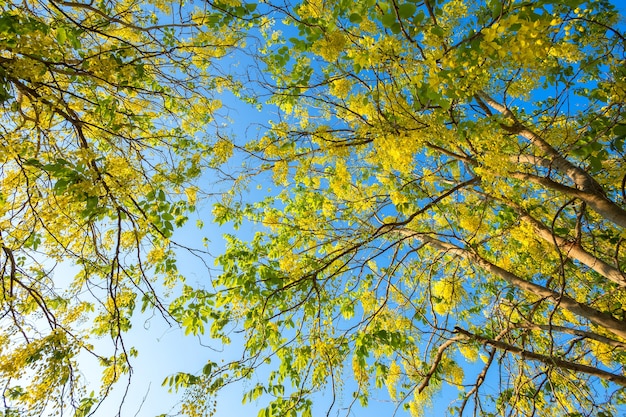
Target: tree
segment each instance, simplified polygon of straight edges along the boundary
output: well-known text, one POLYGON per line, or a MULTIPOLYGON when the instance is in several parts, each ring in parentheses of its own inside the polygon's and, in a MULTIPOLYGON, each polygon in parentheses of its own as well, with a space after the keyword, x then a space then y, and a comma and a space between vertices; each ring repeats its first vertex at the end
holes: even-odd
POLYGON ((198 190, 193 182, 214 156, 221 158, 228 148, 215 146, 212 122, 220 105, 213 92, 230 83, 212 63, 240 43, 238 24, 226 15, 211 15, 193 4, 127 1, 79 2, 46 0, 0 3, 0 167, 0 246, 1 287, 0 292, 0 374, 3 415, 44 415, 75 410, 76 415, 87 415, 95 410, 117 380, 132 373, 130 358, 138 353, 123 342, 136 306, 161 312, 165 319, 172 321, 163 300, 164 294, 183 281, 176 264, 176 251, 186 248, 171 241, 173 230, 184 224, 194 208, 198 190), (79 362, 87 356, 95 357, 102 367, 101 391, 87 393, 79 362))
MULTIPOLYGON (((397 407, 419 416, 437 391, 456 389, 459 395, 448 411, 461 415, 551 416, 615 416, 624 401, 626 350, 624 229, 626 225, 624 156, 626 83, 625 36, 619 15, 609 1, 377 1, 312 0, 293 4, 268 4, 258 25, 263 38, 256 57, 260 62, 256 97, 278 107, 278 115, 257 139, 233 143, 248 168, 242 178, 273 176, 274 189, 264 200, 247 203, 230 196, 214 208, 217 222, 253 222, 263 227, 249 242, 230 235, 227 251, 217 259, 223 271, 213 287, 188 292, 171 307, 175 318, 202 309, 209 312, 210 334, 226 342, 234 328, 245 333, 245 357, 223 366, 210 361, 199 375, 180 374, 168 383, 211 393, 232 380, 251 379, 256 369, 266 369, 270 376, 252 387, 244 399, 270 398, 261 416, 311 416, 315 391, 331 390, 328 412, 350 415, 351 401, 342 400, 342 390, 351 390, 350 379, 356 384, 354 399, 364 404, 383 387, 397 407)), ((188 331, 202 331, 193 322, 188 331)))

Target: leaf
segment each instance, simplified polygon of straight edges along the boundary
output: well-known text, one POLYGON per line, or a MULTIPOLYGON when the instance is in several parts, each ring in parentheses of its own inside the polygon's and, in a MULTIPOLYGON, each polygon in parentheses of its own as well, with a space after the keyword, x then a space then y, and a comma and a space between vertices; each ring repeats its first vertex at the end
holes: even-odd
POLYGON ((53 189, 55 195, 60 195, 64 193, 68 186, 70 182, 68 179, 60 179, 55 182, 53 189))
POLYGON ((389 28, 390 28, 397 23, 396 17, 394 13, 388 13, 383 16, 381 21, 384 27, 389 28))
POLYGON ((357 13, 352 13, 349 17, 350 22, 357 24, 361 22, 362 22, 363 19, 361 15, 357 13))
POLYGON ((76 410, 75 414, 73 414, 77 417, 85 417, 89 415, 92 408, 96 403, 96 399, 92 397, 88 397, 86 398, 82 398, 80 401, 79 406, 76 410))
POLYGON ((405 3, 401 5, 400 5, 398 9, 398 15, 403 19, 407 19, 413 16, 417 10, 417 6, 413 3, 405 3))
MULTIPOLYGON (((191 342, 235 345, 189 364, 199 374, 177 373, 163 381, 173 390, 182 389, 180 415, 211 415, 210 397, 239 380, 248 386, 244 401, 263 400, 262 416, 312 416, 312 402, 331 415, 341 411, 342 404, 327 408, 337 387, 347 387, 364 406, 384 388, 412 414, 428 414, 422 407, 430 401, 439 414, 460 412, 458 403, 441 407, 439 390, 464 398, 473 387, 455 360, 463 353, 473 359, 481 349, 507 361, 499 370, 506 387, 482 384, 479 406, 487 414, 619 413, 625 401, 623 369, 626 359, 618 344, 625 339, 620 248, 626 222, 623 210, 625 116, 623 110, 624 48, 614 4, 573 0, 525 2, 399 1, 248 3, 232 0, 204 3, 198 8, 153 4, 139 8, 104 2, 75 3, 40 1, 0 10, 0 97, 3 122, 0 185, 3 267, 0 376, 11 407, 34 415, 63 414, 65 405, 76 405, 76 415, 94 412, 81 399, 82 385, 66 369, 80 375, 83 357, 101 357, 103 396, 125 384, 137 351, 129 346, 136 302, 184 329, 191 342), (216 222, 204 249, 183 227, 190 215, 216 222), (215 269, 205 265, 217 252, 215 269), (225 98, 224 111, 212 96, 225 98), (207 196, 216 206, 207 214, 207 196)), ((378 414, 393 415, 397 404, 383 401, 378 414)))
POLYGON ((203 374, 207 376, 211 375, 213 368, 215 364, 212 362, 207 362, 203 368, 202 371, 203 374))
POLYGON ((501 0, 488 0, 487 4, 488 4, 491 10, 492 14, 492 18, 495 19, 499 17, 501 15, 502 11, 503 4, 501 0))
POLYGON ((613 133, 618 136, 626 136, 626 124, 617 124, 613 129, 613 133))
POLYGON ((61 26, 56 29, 56 38, 58 42, 60 45, 64 45, 67 39, 67 33, 65 29, 61 26))
POLYGON ((94 196, 90 196, 86 198, 85 208, 83 212, 83 217, 87 217, 94 213, 94 212, 98 205, 99 199, 98 197, 94 196))
POLYGON ((439 37, 443 37, 444 33, 444 29, 439 26, 433 26, 431 29, 431 33, 439 37))

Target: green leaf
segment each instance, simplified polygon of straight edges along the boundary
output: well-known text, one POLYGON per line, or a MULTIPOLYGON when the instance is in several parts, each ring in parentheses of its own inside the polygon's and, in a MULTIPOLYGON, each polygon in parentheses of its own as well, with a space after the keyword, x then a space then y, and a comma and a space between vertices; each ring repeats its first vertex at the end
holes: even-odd
POLYGON ((91 409, 96 402, 96 399, 92 397, 87 397, 89 398, 82 398, 79 404, 79 407, 77 408, 75 413, 75 417, 84 417, 88 416, 91 409))
POLYGON ((361 22, 362 22, 363 19, 361 15, 357 13, 352 13, 349 17, 350 22, 357 24, 361 22))
POLYGON ((78 50, 82 48, 81 42, 76 31, 72 30, 68 32, 66 32, 67 38, 69 41, 73 49, 78 50))
POLYGON ((502 9, 503 3, 502 5, 502 0, 489 0, 488 3, 492 13, 492 18, 494 19, 498 18, 501 14, 502 13, 502 9))
POLYGON ((554 3, 558 3, 556 4, 562 3, 573 9, 579 6, 584 3, 585 3, 585 0, 553 0, 554 3))
POLYGON ((599 158, 595 156, 590 156, 589 159, 591 171, 594 173, 596 173, 602 170, 602 160, 599 158))
POLYGON ((439 37, 443 37, 444 33, 444 29, 439 26, 433 26, 431 29, 431 33, 439 37))
POLYGON ((91 197, 87 197, 86 202, 85 213, 90 214, 96 209, 98 205, 99 199, 97 196, 89 196, 91 197))
POLYGON ((421 10, 419 10, 418 13, 413 16, 413 23, 415 26, 419 26, 424 20, 426 16, 424 12, 421 10))
POLYGON ((64 45, 67 39, 67 33, 65 29, 61 26, 56 29, 56 38, 59 44, 64 45))
POLYGON ((70 180, 66 179, 60 179, 55 182, 54 188, 53 186, 54 194, 56 195, 60 195, 64 193, 67 188, 69 183, 70 183, 70 180))
POLYGON ((210 362, 208 362, 203 368, 202 373, 207 376, 209 376, 211 373, 215 364, 216 363, 210 362))
POLYGON ((594 141, 589 144, 589 145, 593 151, 599 151, 603 149, 603 145, 599 142, 598 141, 594 141))
POLYGON ((381 21, 384 27, 389 28, 390 28, 397 22, 395 14, 391 13, 389 13, 384 15, 381 21))
POLYGON ((416 13, 417 7, 415 4, 411 3, 406 3, 399 6, 398 11, 399 16, 403 19, 407 19, 411 17, 416 13))
POLYGON ((626 124, 617 124, 613 129, 613 133, 618 136, 626 136, 626 124))

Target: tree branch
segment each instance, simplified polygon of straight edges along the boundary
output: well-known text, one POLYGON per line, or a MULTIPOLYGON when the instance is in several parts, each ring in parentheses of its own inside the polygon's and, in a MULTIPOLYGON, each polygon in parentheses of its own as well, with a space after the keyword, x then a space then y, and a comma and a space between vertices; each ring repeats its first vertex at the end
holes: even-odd
POLYGON ((567 369, 578 373, 582 373, 597 377, 626 387, 626 376, 624 376, 608 372, 595 367, 576 363, 550 356, 540 354, 522 349, 518 347, 501 341, 497 341, 483 336, 472 333, 459 327, 455 327, 456 332, 461 334, 470 339, 477 340, 494 347, 520 356, 525 359, 535 360, 543 363, 549 366, 554 366, 563 369, 567 369))
POLYGON ((575 314, 585 318, 591 322, 606 329, 619 337, 626 339, 626 323, 615 318, 610 314, 597 310, 570 297, 545 287, 526 280, 488 261, 477 254, 449 243, 441 241, 426 235, 419 234, 410 230, 406 230, 406 235, 411 235, 415 238, 439 250, 453 255, 457 255, 472 261, 483 269, 491 273, 517 288, 526 291, 539 297, 552 300, 561 307, 575 314))

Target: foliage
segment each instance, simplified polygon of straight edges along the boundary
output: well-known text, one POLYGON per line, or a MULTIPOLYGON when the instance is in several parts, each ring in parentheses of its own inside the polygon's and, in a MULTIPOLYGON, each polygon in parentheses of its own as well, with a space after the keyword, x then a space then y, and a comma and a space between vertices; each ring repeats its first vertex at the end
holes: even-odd
POLYGON ((612 416, 624 410, 626 330, 625 225, 626 176, 624 172, 626 74, 624 25, 608 0, 463 1, 307 0, 300 3, 243 3, 233 0, 197 4, 121 1, 86 3, 44 0, 31 2, 0 2, 1 244, 0 363, 3 403, 6 415, 92 414, 122 375, 130 376, 135 349, 124 343, 137 303, 183 325, 187 334, 206 334, 227 345, 238 331, 245 339, 243 359, 221 364, 209 360, 199 374, 175 374, 164 382, 173 389, 186 388, 182 411, 190 416, 211 413, 215 405, 209 398, 230 382, 254 380, 243 401, 269 400, 260 416, 309 416, 323 412, 345 414, 379 396, 412 415, 423 415, 437 392, 455 390, 459 398, 448 407, 451 414, 530 416, 577 415, 612 416), (207 288, 192 288, 178 271, 173 233, 195 209, 198 175, 214 168, 236 180, 235 185, 271 180, 274 188, 257 201, 243 202, 236 187, 213 210, 217 223, 253 224, 258 232, 248 241, 234 234, 217 262, 223 273, 207 288), (277 114, 256 138, 232 139, 212 132, 219 103, 212 95, 225 89, 277 114), (243 77, 221 71, 213 63, 250 41, 248 64, 257 65, 243 77), (84 356, 93 356, 102 366, 101 391, 87 394, 79 365, 84 356), (180 296, 170 305, 162 297, 175 287, 180 296), (240 172, 230 172, 229 157, 244 167, 240 172), (331 393, 325 404, 317 392, 331 393))
POLYGON ((252 98, 280 109, 276 117, 258 139, 233 144, 252 173, 272 173, 274 189, 266 199, 245 205, 230 197, 214 208, 217 222, 253 222, 264 227, 248 242, 230 235, 227 250, 218 260, 223 272, 212 289, 189 290, 172 307, 173 316, 198 315, 186 324, 192 333, 205 331, 227 343, 233 328, 245 334, 245 358, 222 366, 209 361, 200 375, 169 380, 172 386, 201 386, 210 394, 231 380, 251 379, 259 368, 270 375, 248 391, 244 400, 269 399, 260 416, 303 416, 334 412, 349 415, 355 401, 365 405, 384 388, 397 408, 421 416, 437 391, 456 389, 459 395, 448 410, 454 414, 533 416, 616 415, 625 398, 626 328, 625 186, 624 157, 626 81, 625 34, 614 7, 606 1, 382 1, 307 0, 300 3, 263 5, 262 16, 255 23, 263 42, 255 54, 262 76, 252 98), (332 395, 325 411, 314 393, 331 390, 332 395))
POLYGON ((91 415, 116 381, 132 372, 130 358, 138 353, 124 342, 123 334, 130 329, 134 308, 160 311, 166 319, 172 321, 162 300, 163 294, 183 279, 177 269, 172 231, 183 224, 194 210, 197 190, 192 183, 210 159, 213 145, 207 134, 220 104, 212 92, 229 84, 227 79, 216 75, 210 64, 240 42, 236 30, 214 30, 229 22, 226 16, 210 16, 197 7, 155 0, 147 2, 129 1, 75 2, 38 0, 21 2, 0 1, 0 244, 1 248, 0 329, 0 376, 3 408, 6 415, 47 415, 74 409, 77 415, 91 415), (88 395, 78 359, 92 356, 102 365, 101 390, 88 395))

